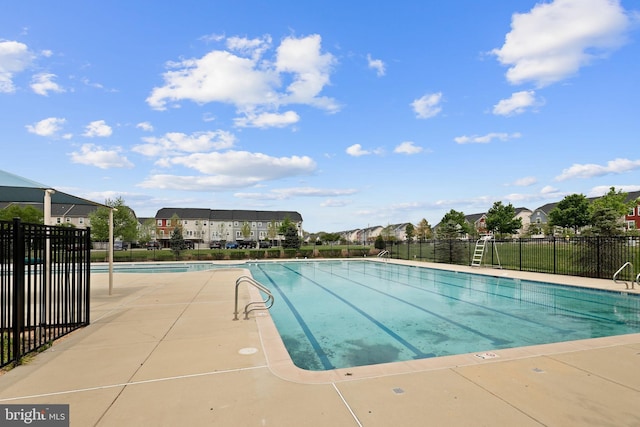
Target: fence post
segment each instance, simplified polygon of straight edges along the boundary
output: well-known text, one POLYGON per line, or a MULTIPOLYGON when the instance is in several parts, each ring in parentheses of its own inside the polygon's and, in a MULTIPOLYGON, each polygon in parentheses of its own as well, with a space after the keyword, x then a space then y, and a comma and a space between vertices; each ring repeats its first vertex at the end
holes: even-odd
POLYGON ((556 240, 555 236, 552 236, 553 246, 553 273, 556 274, 557 274, 557 253, 556 240))
POLYGON ((12 329, 13 339, 12 341, 13 353, 12 357, 15 361, 17 365, 20 361, 21 357, 22 332, 24 328, 25 298, 24 279, 25 281, 25 253, 24 230, 20 218, 13 218, 13 271, 13 317, 12 321, 13 325, 12 329))
POLYGON ((86 288, 85 295, 85 325, 90 325, 90 281, 91 273, 90 275, 91 261, 91 230, 88 226, 85 231, 84 247, 86 251, 85 256, 86 263, 85 266, 85 284, 86 288))

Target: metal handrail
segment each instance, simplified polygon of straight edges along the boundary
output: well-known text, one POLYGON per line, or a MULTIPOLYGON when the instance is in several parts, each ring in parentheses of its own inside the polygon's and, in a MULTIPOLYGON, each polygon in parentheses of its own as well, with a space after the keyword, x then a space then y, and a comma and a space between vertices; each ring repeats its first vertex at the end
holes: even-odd
POLYGON ((241 276, 236 280, 235 293, 235 303, 234 320, 239 320, 238 317, 239 312, 238 309, 238 290, 239 286, 242 282, 246 282, 252 285, 267 295, 267 298, 263 301, 254 301, 250 302, 245 306, 244 311, 245 315, 244 319, 247 320, 250 312, 256 310, 266 310, 270 309, 273 305, 274 299, 273 295, 269 289, 251 277, 247 276, 241 276), (263 304, 263 307, 253 307, 249 309, 251 305, 263 304))
POLYGON ((384 250, 382 251, 376 255, 380 258, 386 255, 389 255, 389 252, 386 250, 384 250))
MULTIPOLYGON (((617 279, 618 275, 627 267, 631 267, 632 271, 633 269, 633 265, 631 262, 627 262, 624 264, 614 273, 613 278, 614 283, 618 284, 619 283, 624 283, 626 287, 626 289, 629 289, 629 285, 626 281, 622 282, 617 279)), ((634 284, 639 281, 640 276, 640 272, 637 277, 635 283, 633 280, 631 283, 631 289, 634 289, 634 284)))

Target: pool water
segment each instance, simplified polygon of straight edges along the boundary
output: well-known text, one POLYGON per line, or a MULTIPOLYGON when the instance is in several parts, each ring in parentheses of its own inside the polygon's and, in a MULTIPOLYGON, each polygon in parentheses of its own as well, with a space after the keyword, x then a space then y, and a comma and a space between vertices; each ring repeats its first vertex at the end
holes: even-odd
POLYGON ((306 370, 326 370, 509 348, 640 332, 640 298, 636 295, 571 287, 537 282, 367 261, 321 261, 317 262, 254 263, 246 265, 255 279, 271 289, 275 297, 275 303, 270 311, 294 364, 306 370))

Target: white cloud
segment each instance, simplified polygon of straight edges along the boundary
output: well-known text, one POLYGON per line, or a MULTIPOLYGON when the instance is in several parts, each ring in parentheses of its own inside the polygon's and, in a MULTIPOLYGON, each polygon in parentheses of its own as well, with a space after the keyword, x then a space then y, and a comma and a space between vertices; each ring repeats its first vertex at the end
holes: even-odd
MULTIPOLYGON (((335 59, 333 55, 321 52, 321 38, 318 34, 300 38, 289 37, 284 39, 276 49, 275 58, 265 58, 266 53, 271 47, 271 39, 268 35, 259 39, 251 39, 232 37, 227 40, 228 51, 214 50, 202 57, 166 64, 169 69, 164 75, 164 85, 153 89, 146 101, 153 109, 165 110, 168 103, 177 103, 183 100, 189 100, 201 104, 212 102, 233 104, 241 114, 255 114, 256 108, 268 113, 275 112, 279 106, 290 104, 310 105, 332 112, 338 111, 339 107, 332 98, 320 96, 321 91, 330 83, 330 76, 335 59), (282 89, 283 83, 289 83, 282 89)), ((291 113, 285 113, 288 120, 292 118, 291 113)))
POLYGON ((112 133, 112 128, 106 124, 105 120, 97 120, 99 121, 94 121, 90 123, 85 127, 85 131, 82 136, 89 137, 109 137, 112 133))
POLYGON ((39 95, 48 96, 49 92, 55 92, 59 93, 66 91, 53 80, 57 77, 55 74, 45 73, 39 73, 32 77, 31 87, 34 92, 39 95))
POLYGON ((439 93, 426 94, 420 98, 415 100, 410 104, 416 114, 417 118, 424 119, 433 117, 440 113, 442 109, 439 105, 442 99, 442 92, 437 92, 439 93))
POLYGON ((534 177, 530 176, 526 177, 524 177, 516 180, 513 185, 518 186, 530 186, 535 184, 539 181, 534 177))
POLYGON ((354 144, 346 149, 346 153, 352 156, 357 157, 371 154, 371 152, 363 149, 362 148, 361 144, 354 144))
POLYGON ((161 156, 171 156, 183 153, 193 153, 231 148, 235 144, 236 140, 234 135, 226 131, 219 130, 213 131, 195 132, 190 135, 178 132, 170 132, 161 137, 145 137, 141 139, 147 143, 134 146, 131 150, 150 157, 161 156))
POLYGON ((333 99, 325 97, 317 97, 323 88, 330 83, 330 74, 333 66, 336 62, 334 56, 329 53, 321 53, 321 38, 318 34, 302 38, 287 37, 283 40, 277 50, 276 70, 282 73, 293 73, 293 80, 286 89, 287 94, 283 96, 280 102, 287 104, 296 103, 313 105, 331 112, 336 112, 339 108, 333 99))
MULTIPOLYGON (((587 194, 588 197, 599 197, 604 195, 608 193, 613 185, 605 185, 603 186, 597 186, 592 188, 587 194)), ((640 191, 640 185, 614 185, 616 191, 620 191, 630 193, 628 192, 633 192, 640 191)))
POLYGON ((575 178, 589 178, 612 174, 619 174, 638 169, 640 169, 640 160, 632 160, 619 158, 609 161, 606 165, 590 164, 574 164, 570 167, 563 170, 561 174, 554 179, 557 181, 562 181, 575 178))
POLYGON ((154 129, 150 122, 141 122, 136 125, 136 128, 138 128, 144 131, 149 132, 153 131, 154 129))
POLYGON ((554 0, 556 1, 537 3, 529 13, 517 13, 512 16, 511 30, 506 36, 502 47, 492 51, 501 63, 509 67, 506 76, 508 81, 514 84, 533 82, 540 87, 562 80, 574 74, 582 67, 590 63, 599 56, 603 56, 621 46, 625 41, 625 33, 632 23, 618 0, 554 0))
POLYGON ((58 131, 62 129, 62 125, 66 122, 66 119, 60 118, 51 117, 37 122, 33 125, 26 125, 28 132, 33 133, 40 136, 54 136, 58 131))
POLYGON ((490 143, 494 140, 507 141, 513 139, 520 138, 522 134, 518 133, 514 133, 510 134, 506 133, 490 133, 485 135, 480 136, 476 135, 470 136, 461 136, 454 138, 454 141, 459 144, 482 143, 490 143))
POLYGON ((394 151, 395 153, 411 155, 413 154, 417 154, 423 151, 423 148, 415 145, 414 142, 410 141, 405 141, 395 147, 394 151))
POLYGON ((352 201, 348 199, 334 199, 330 198, 321 203, 320 204, 321 207, 327 207, 331 208, 342 207, 349 205, 352 201))
POLYGON ((182 166, 194 169, 204 175, 196 176, 154 175, 139 185, 148 188, 195 190, 209 190, 239 188, 256 185, 263 181, 310 174, 315 170, 317 164, 308 156, 274 157, 259 153, 253 153, 242 151, 229 151, 224 153, 198 153, 185 156, 179 156, 166 159, 169 164, 182 166))
POLYGON ((244 128, 247 127, 265 128, 274 127, 284 127, 296 123, 300 120, 300 116, 295 111, 288 111, 282 114, 278 113, 266 113, 258 114, 248 113, 245 117, 241 117, 234 119, 235 126, 244 128))
POLYGON ((82 164, 93 166, 103 169, 116 168, 132 168, 133 164, 124 156, 120 154, 122 150, 120 147, 114 147, 110 149, 105 149, 99 146, 92 144, 83 144, 81 147, 79 152, 72 152, 70 155, 72 162, 82 164))
POLYGON ((16 41, 0 41, 0 93, 11 93, 15 91, 13 80, 14 75, 23 71, 29 66, 34 58, 33 53, 29 51, 27 45, 16 41))
POLYGON ((540 191, 541 194, 547 196, 547 195, 558 194, 559 192, 560 191, 556 188, 548 185, 546 186, 544 186, 540 191))
POLYGON ((386 68, 385 64, 382 60, 378 59, 373 59, 370 54, 367 55, 367 59, 369 68, 375 70, 378 77, 384 76, 386 72, 386 68))
POLYGON ((542 101, 537 100, 535 96, 535 91, 529 90, 531 91, 522 91, 513 93, 510 98, 501 100, 493 107, 493 114, 507 116, 524 113, 528 107, 542 105, 542 101))
POLYGON ((262 56, 271 46, 272 40, 270 35, 266 35, 262 38, 250 39, 239 37, 229 37, 226 44, 230 51, 234 51, 246 56, 250 56, 255 61, 259 60, 262 56))
POLYGON ((354 189, 326 189, 310 187, 294 187, 296 188, 275 189, 266 193, 262 192, 256 193, 237 193, 233 195, 236 197, 245 199, 264 200, 283 200, 290 199, 294 197, 331 197, 351 195, 358 191, 354 189))

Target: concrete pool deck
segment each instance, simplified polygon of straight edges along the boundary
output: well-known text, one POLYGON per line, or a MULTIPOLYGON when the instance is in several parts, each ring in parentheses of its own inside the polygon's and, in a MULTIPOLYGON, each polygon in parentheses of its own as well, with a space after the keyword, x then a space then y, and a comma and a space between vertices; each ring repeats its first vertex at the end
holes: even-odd
MULTIPOLYGON (((0 404, 69 404, 71 426, 187 425, 250 426, 384 426, 409 425, 458 426, 481 425, 504 426, 640 426, 640 334, 629 335, 496 351, 483 357, 471 354, 323 372, 302 371, 291 364, 267 312, 256 312, 247 320, 233 321, 235 279, 246 270, 232 269, 183 273, 115 274, 113 295, 108 295, 108 275, 92 274, 91 325, 65 337, 27 363, 0 376, 0 404)), ((465 267, 455 267, 462 271, 626 291, 623 286, 610 281, 465 267)), ((240 287, 241 300, 247 303, 253 291, 240 287)), ((423 266, 442 268, 446 266, 418 263, 423 266)))

